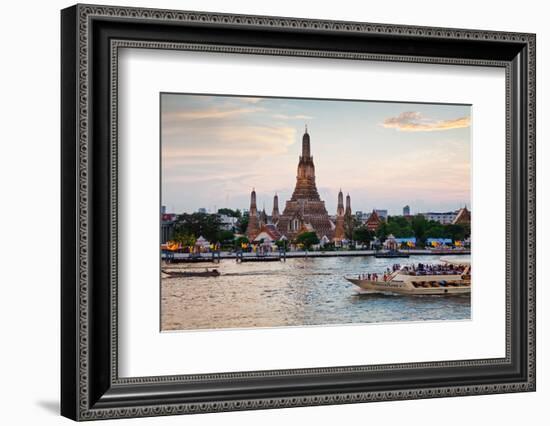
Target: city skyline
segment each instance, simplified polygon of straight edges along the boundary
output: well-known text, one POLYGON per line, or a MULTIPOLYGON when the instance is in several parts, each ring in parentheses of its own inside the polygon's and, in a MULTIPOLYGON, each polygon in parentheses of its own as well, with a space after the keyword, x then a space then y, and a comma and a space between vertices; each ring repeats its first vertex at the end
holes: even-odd
POLYGON ((256 189, 258 210, 264 207, 270 215, 274 194, 278 193, 281 204, 289 198, 293 189, 302 136, 306 123, 311 137, 311 151, 315 160, 318 189, 330 215, 336 212, 337 194, 340 188, 351 195, 353 211, 369 212, 375 209, 387 209, 390 215, 402 214, 404 205, 411 205, 411 214, 429 211, 453 211, 470 204, 470 173, 471 127, 470 105, 459 105, 246 97, 175 94, 161 94, 161 108, 162 204, 173 213, 192 212, 204 207, 213 212, 217 208, 248 209, 251 189, 256 189))

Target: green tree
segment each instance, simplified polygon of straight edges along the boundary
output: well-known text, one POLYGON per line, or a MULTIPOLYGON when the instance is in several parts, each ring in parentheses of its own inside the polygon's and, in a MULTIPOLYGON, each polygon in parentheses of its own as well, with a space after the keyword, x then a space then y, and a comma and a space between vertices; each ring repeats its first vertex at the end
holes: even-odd
POLYGON ((176 230, 172 239, 182 244, 183 247, 195 246, 194 245, 196 241, 196 237, 193 235, 187 234, 176 230))
POLYGON ((411 226, 415 237, 416 237, 418 246, 422 246, 425 244, 426 236, 426 232, 428 229, 429 223, 423 215, 416 215, 412 220, 411 226))
POLYGON ((344 234, 346 239, 349 240, 353 240, 353 233, 358 224, 358 222, 354 215, 348 215, 344 217, 344 234))
POLYGON ((381 222, 375 232, 376 236, 380 239, 381 242, 385 241, 385 240, 389 234, 388 229, 388 224, 385 222, 381 222))
POLYGON ((288 245, 288 241, 285 239, 280 239, 275 242, 276 246, 280 249, 287 250, 288 245))
POLYGON ((220 230, 218 236, 217 240, 221 242, 233 242, 234 236, 233 232, 226 230, 220 230))
POLYGON ((217 214, 197 213, 188 214, 187 212, 177 217, 174 230, 176 234, 187 235, 191 235, 197 238, 201 236, 211 241, 216 240, 220 231, 221 222, 219 217, 217 214))
POLYGON ((353 240, 365 245, 369 244, 374 238, 375 234, 371 231, 365 226, 361 226, 361 227, 356 228, 353 233, 353 240))
POLYGON ((314 232, 303 232, 296 237, 295 242, 298 244, 302 244, 305 248, 309 250, 313 245, 318 244, 320 242, 318 237, 316 233, 314 232))
POLYGON ((467 226, 462 224, 449 224, 444 226, 444 237, 452 239, 454 241, 460 240, 461 241, 465 239, 469 234, 469 230, 467 226))
POLYGON ((242 237, 239 237, 234 240, 234 244, 236 248, 237 249, 241 249, 243 243, 244 244, 248 244, 249 242, 248 238, 244 236, 240 236, 242 237))
POLYGON ((249 214, 248 212, 244 214, 243 214, 238 223, 238 228, 239 232, 244 233, 245 233, 248 226, 249 220, 249 214))
POLYGON ((445 238, 445 229, 444 225, 443 225, 438 222, 434 221, 429 221, 428 223, 428 227, 426 231, 426 238, 445 238))
POLYGON ((237 218, 240 219, 241 217, 241 211, 238 209, 234 210, 227 208, 222 208, 217 210, 219 215, 224 215, 237 218))
POLYGON ((392 234, 397 238, 405 238, 412 237, 414 234, 413 228, 408 220, 401 216, 389 216, 388 219, 387 234, 392 234))

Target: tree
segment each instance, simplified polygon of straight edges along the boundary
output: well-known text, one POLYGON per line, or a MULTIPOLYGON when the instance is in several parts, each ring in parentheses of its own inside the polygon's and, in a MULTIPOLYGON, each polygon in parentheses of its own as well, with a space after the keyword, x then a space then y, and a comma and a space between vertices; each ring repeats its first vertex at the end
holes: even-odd
POLYGON ((247 237, 243 236, 239 237, 234 240, 235 247, 238 249, 241 249, 243 244, 249 244, 249 241, 247 237))
POLYGON ((383 242, 389 234, 388 229, 388 224, 385 222, 381 222, 375 232, 376 236, 383 242))
POLYGON ((196 239, 194 235, 190 235, 179 231, 174 232, 173 240, 175 241, 182 244, 183 247, 187 247, 194 246, 196 239))
POLYGON ((220 231, 221 222, 219 217, 217 214, 197 213, 188 214, 187 212, 177 217, 175 225, 175 233, 183 235, 191 235, 197 238, 201 236, 209 240, 216 240, 220 231))
POLYGON ((241 218, 241 212, 239 209, 235 210, 234 210, 227 208, 221 208, 220 210, 219 208, 217 213, 220 215, 224 215, 237 218, 241 218))
POLYGON ((303 232, 296 237, 295 242, 298 244, 302 244, 306 249, 310 249, 312 245, 319 244, 320 240, 315 232, 303 232))
POLYGON ((387 235, 392 234, 398 238, 404 238, 413 237, 414 233, 413 229, 409 221, 402 216, 390 216, 388 218, 387 235))
POLYGON ((238 229, 241 233, 245 233, 247 229, 249 221, 249 213, 244 213, 246 214, 243 214, 238 223, 238 229))
POLYGON ((286 251, 287 250, 288 242, 286 239, 279 239, 281 240, 277 240, 275 243, 278 248, 286 251))
POLYGON ((417 240, 417 245, 422 246, 425 244, 426 234, 427 228, 428 230, 429 223, 423 215, 416 215, 412 220, 411 224, 414 235, 417 240))
POLYGON ((353 240, 353 233, 358 223, 357 219, 352 215, 346 215, 344 218, 344 232, 345 238, 349 240, 353 240))
POLYGON ((461 241, 465 239, 469 234, 469 230, 466 225, 462 224, 449 224, 444 226, 444 230, 445 238, 449 238, 455 241, 461 241))
POLYGON ((369 244, 374 238, 375 236, 374 232, 369 230, 366 226, 362 226, 357 228, 356 228, 353 233, 353 240, 365 245, 369 244))
POLYGON ((217 240, 221 242, 233 241, 234 237, 234 236, 233 232, 226 230, 220 230, 217 240))
POLYGON ((434 221, 429 221, 428 223, 428 227, 426 231, 426 238, 445 238, 445 230, 444 225, 438 222, 434 221))

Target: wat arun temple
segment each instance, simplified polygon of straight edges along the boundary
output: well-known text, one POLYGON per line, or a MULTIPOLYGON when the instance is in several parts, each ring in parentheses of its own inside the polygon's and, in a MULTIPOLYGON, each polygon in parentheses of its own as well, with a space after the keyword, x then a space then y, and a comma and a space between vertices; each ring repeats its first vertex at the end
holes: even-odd
POLYGON ((246 234, 250 241, 260 240, 263 236, 273 240, 284 239, 291 241, 304 232, 315 232, 319 239, 326 242, 330 241, 338 243, 345 239, 345 228, 351 217, 351 200, 348 194, 346 198, 346 205, 344 209, 343 196, 341 189, 338 195, 338 204, 335 221, 331 220, 326 208, 325 203, 320 197, 316 186, 315 167, 310 147, 310 136, 306 128, 302 140, 302 153, 299 159, 297 170, 296 183, 292 196, 285 204, 283 212, 279 212, 278 194, 274 194, 273 209, 270 219, 264 211, 258 212, 256 202, 256 191, 252 189, 249 216, 249 221, 246 234))

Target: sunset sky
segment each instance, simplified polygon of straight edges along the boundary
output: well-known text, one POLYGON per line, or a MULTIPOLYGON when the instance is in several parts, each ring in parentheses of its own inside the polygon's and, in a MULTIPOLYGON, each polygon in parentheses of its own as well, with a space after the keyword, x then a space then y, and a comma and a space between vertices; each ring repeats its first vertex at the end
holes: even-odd
POLYGON ((469 105, 454 105, 276 98, 262 98, 176 94, 161 94, 161 122, 162 202, 170 213, 192 212, 203 206, 213 212, 216 208, 248 208, 251 188, 256 189, 259 208, 271 213, 273 196, 277 191, 281 212, 294 187, 304 127, 307 123, 316 171, 317 187, 329 213, 335 214, 338 190, 351 195, 352 210, 388 209, 390 214, 401 214, 403 205, 410 205, 411 213, 454 210, 470 204, 471 113, 469 105))

